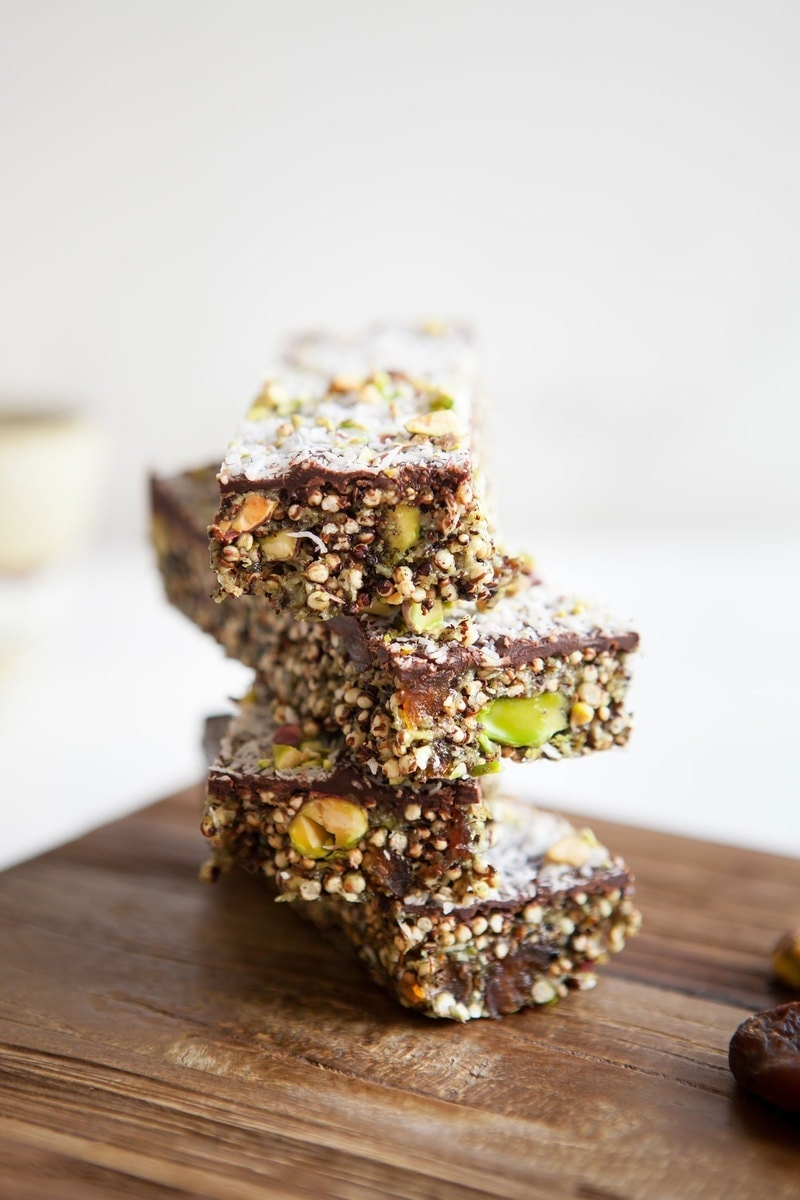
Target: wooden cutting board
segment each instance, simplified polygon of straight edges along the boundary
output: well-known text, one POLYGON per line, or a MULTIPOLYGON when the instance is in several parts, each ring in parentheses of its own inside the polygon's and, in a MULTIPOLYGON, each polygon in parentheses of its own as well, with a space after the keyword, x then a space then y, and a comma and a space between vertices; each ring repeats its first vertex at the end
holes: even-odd
POLYGON ((0 1194, 5 1200, 196 1196, 232 1200, 269 1197, 379 1200, 383 1198, 596 1200, 793 1197, 800 1195, 800 1122, 739 1092, 727 1068, 727 1042, 748 1013, 788 999, 769 983, 769 952, 778 935, 800 919, 800 864, 795 861, 592 821, 600 837, 628 859, 638 875, 644 931, 603 973, 599 987, 552 1008, 464 1026, 427 1020, 398 1007, 364 978, 361 969, 267 896, 259 880, 232 874, 211 888, 196 881, 205 846, 196 831, 201 799, 196 788, 0 875, 0 1194))

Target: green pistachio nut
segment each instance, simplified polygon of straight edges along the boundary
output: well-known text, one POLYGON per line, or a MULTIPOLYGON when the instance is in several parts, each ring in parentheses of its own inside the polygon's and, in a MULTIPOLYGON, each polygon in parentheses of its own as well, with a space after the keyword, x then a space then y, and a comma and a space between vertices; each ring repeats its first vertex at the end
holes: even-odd
POLYGON ((421 513, 419 508, 410 505, 398 504, 387 515, 384 527, 384 539, 390 548, 399 552, 403 552, 409 549, 417 542, 420 533, 421 513))
POLYGON ((359 806, 339 796, 321 796, 306 803, 289 825, 289 836, 294 849, 303 856, 315 859, 326 857, 334 851, 350 849, 360 841, 368 828, 368 819, 364 810, 359 806))
POLYGON ((290 770, 295 768, 301 764, 306 760, 306 756, 301 749, 296 746, 284 744, 273 744, 273 761, 275 769, 280 770, 290 770))
POLYGON ((541 747, 556 734, 569 726, 569 709, 567 697, 560 693, 542 693, 533 697, 502 697, 493 701, 479 712, 478 716, 485 733, 493 742, 514 747, 541 747))
POLYGON ((288 416, 297 411, 302 402, 298 397, 293 397, 275 380, 270 380, 264 386, 261 392, 252 403, 246 418, 251 421, 259 421, 275 416, 288 416))
POLYGON ((381 601, 375 601, 364 610, 367 614, 383 618, 392 618, 395 614, 397 609, 381 601))
POLYGON ((247 415, 247 419, 251 421, 258 421, 263 420, 273 415, 276 410, 273 405, 255 402, 248 411, 247 415))
POLYGON ((478 745, 485 755, 490 758, 495 758, 497 755, 496 743, 489 738, 485 732, 477 732, 476 740, 478 745))
POLYGON ((496 759, 476 764, 470 771, 471 777, 479 777, 500 772, 502 768, 501 762, 496 759))
POLYGON ((443 606, 441 600, 435 599, 426 611, 422 604, 412 601, 406 601, 402 607, 403 617, 407 628, 413 633, 422 634, 434 631, 441 627, 444 621, 443 606))

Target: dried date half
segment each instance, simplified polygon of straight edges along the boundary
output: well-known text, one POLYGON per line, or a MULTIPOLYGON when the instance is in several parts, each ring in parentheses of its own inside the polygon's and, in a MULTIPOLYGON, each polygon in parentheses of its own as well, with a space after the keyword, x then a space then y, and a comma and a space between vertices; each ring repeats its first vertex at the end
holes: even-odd
POLYGON ((732 1037, 729 1049, 729 1064, 734 1077, 740 1085, 772 1104, 791 1112, 800 1113, 800 1001, 794 1001, 768 1011, 758 1013, 741 1024, 732 1037))

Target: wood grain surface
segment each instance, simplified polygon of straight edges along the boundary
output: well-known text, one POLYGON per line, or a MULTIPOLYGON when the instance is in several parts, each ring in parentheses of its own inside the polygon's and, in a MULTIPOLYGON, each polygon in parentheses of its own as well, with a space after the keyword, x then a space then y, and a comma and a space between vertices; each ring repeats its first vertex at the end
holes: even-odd
POLYGON ((463 1026, 428 1020, 399 1008, 365 979, 360 969, 267 895, 259 880, 233 873, 212 888, 196 882, 205 847, 196 831, 201 799, 196 788, 0 875, 0 1196, 14 1200, 83 1200, 88 1197, 331 1198, 346 1200, 396 1198, 554 1200, 797 1198, 800 1193, 800 1122, 738 1091, 727 1067, 728 1038, 748 1013, 789 998, 769 982, 769 952, 778 935, 800 920, 799 862, 592 821, 593 828, 636 870, 645 929, 603 972, 599 987, 551 1008, 463 1026))

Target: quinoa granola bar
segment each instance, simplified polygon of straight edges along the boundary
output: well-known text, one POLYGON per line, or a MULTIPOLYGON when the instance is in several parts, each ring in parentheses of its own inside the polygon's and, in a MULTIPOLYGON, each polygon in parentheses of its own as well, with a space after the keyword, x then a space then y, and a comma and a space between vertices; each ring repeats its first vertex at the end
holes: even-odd
MULTIPOLYGON (((573 757, 626 744, 633 724, 626 700, 630 679, 626 658, 638 645, 639 635, 591 605, 554 591, 536 581, 520 578, 516 590, 486 612, 454 608, 434 635, 401 632, 378 620, 333 620, 321 653, 307 641, 301 642, 300 657, 316 661, 303 686, 291 684, 297 661, 285 650, 272 677, 276 689, 296 704, 300 695, 304 712, 322 722, 333 717, 357 760, 376 765, 391 782, 414 782, 431 777, 456 778, 498 770, 502 758, 524 761, 573 757)), ((297 631, 287 630, 287 642, 293 643, 297 631)))
POLYGON ((278 724, 271 704, 248 698, 232 718, 210 770, 202 829, 215 848, 205 873, 210 878, 234 862, 267 875, 285 899, 317 900, 321 895, 338 896, 349 902, 363 901, 377 892, 395 896, 434 896, 453 904, 468 888, 471 894, 488 894, 496 875, 485 854, 490 842, 490 814, 477 781, 429 783, 412 792, 373 778, 350 761, 342 738, 318 736, 314 725, 310 734, 298 724, 278 724))
POLYGON ((640 926, 640 916, 633 902, 633 878, 621 859, 612 856, 588 830, 576 831, 564 818, 534 808, 522 801, 495 802, 497 882, 489 897, 465 896, 458 906, 432 901, 412 904, 375 894, 363 905, 345 905, 333 898, 296 906, 301 915, 334 936, 344 936, 355 949, 373 979, 406 1006, 427 1016, 460 1020, 507 1015, 522 1008, 548 1006, 567 996, 571 989, 588 989, 596 984, 595 967, 620 950, 640 926))
POLYGON ((228 654, 257 669, 276 698, 322 729, 342 732, 355 759, 393 784, 439 777, 460 777, 497 770, 503 757, 518 760, 570 757, 625 744, 633 725, 626 701, 629 681, 627 658, 639 643, 637 634, 591 606, 552 591, 522 574, 493 608, 481 613, 472 606, 451 606, 429 633, 411 633, 378 616, 338 617, 326 622, 297 622, 291 613, 274 613, 256 597, 243 596, 234 604, 217 605, 211 600, 204 528, 216 491, 211 467, 152 483, 153 534, 168 597, 191 619, 222 643, 228 654))
POLYGON ((269 375, 219 470, 220 503, 210 530, 212 560, 222 594, 263 596, 275 607, 312 620, 375 609, 400 608, 412 627, 443 603, 465 598, 486 604, 513 576, 514 564, 497 551, 473 443, 478 382, 472 338, 461 328, 427 329, 379 327, 348 343, 318 336, 299 341, 269 375))

